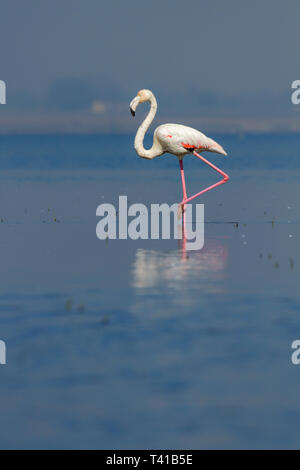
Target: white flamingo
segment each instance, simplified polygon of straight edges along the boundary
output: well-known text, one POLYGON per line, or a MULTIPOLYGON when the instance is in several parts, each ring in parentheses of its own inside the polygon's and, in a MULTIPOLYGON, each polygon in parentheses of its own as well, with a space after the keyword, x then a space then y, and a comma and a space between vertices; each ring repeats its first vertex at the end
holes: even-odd
POLYGON ((135 139, 134 146, 137 153, 141 158, 152 159, 157 157, 165 153, 170 153, 176 155, 179 160, 182 184, 183 192, 183 199, 179 207, 183 210, 185 204, 206 192, 228 181, 230 177, 224 172, 196 152, 196 150, 213 152, 227 156, 227 154, 221 145, 194 128, 178 124, 163 124, 156 128, 153 138, 153 146, 149 149, 145 149, 143 145, 144 136, 155 116, 157 109, 157 102, 153 93, 150 90, 144 89, 139 91, 137 95, 130 103, 130 111, 134 117, 137 106, 141 103, 149 101, 151 105, 149 113, 138 129, 135 139), (190 197, 187 197, 186 187, 183 166, 183 158, 187 153, 192 153, 216 171, 222 175, 222 180, 206 188, 190 197))

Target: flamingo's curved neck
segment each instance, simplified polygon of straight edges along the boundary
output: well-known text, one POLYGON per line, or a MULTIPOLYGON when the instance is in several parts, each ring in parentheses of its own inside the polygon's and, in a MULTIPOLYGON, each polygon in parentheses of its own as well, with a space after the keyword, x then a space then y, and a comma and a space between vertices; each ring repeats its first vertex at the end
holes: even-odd
POLYGON ((147 158, 153 158, 162 154, 163 152, 161 147, 158 141, 154 139, 151 149, 145 149, 143 143, 144 137, 155 116, 157 109, 157 103, 156 99, 154 95, 152 95, 150 101, 151 106, 148 114, 140 126, 137 132, 135 139, 134 146, 137 153, 140 157, 147 158))

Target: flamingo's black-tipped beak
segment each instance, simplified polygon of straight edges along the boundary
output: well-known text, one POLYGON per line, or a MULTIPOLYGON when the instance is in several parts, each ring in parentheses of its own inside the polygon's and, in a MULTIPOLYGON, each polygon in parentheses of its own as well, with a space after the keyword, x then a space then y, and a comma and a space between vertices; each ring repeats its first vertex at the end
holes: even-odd
POLYGON ((133 117, 135 116, 136 109, 140 101, 140 97, 138 96, 137 96, 131 101, 130 106, 130 111, 133 117))

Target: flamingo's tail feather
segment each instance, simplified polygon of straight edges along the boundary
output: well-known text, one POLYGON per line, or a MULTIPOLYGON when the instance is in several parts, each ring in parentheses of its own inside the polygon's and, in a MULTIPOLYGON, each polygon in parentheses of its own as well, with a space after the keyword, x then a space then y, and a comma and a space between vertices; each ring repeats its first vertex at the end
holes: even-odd
POLYGON ((209 145, 208 150, 211 152, 213 152, 227 156, 227 154, 223 147, 212 139, 209 139, 209 145))

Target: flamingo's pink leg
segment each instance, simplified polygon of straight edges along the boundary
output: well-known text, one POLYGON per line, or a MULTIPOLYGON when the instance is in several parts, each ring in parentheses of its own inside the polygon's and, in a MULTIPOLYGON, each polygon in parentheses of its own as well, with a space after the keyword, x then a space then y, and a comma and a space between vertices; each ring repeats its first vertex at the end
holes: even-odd
POLYGON ((182 182, 183 194, 183 203, 187 198, 186 187, 185 178, 184 174, 183 163, 182 159, 179 160, 180 168, 181 178, 182 182))
MULTIPOLYGON (((183 195, 183 199, 179 206, 178 207, 178 218, 181 218, 183 212, 184 215, 184 209, 185 211, 184 205, 187 198, 186 186, 184 172, 182 159, 179 160, 181 179, 182 183, 183 195)), ((184 224, 184 217, 182 221, 184 224)))
POLYGON ((186 204, 197 197, 214 188, 220 185, 225 183, 229 180, 229 176, 227 174, 200 155, 195 151, 193 151, 193 154, 197 157, 201 159, 201 160, 212 168, 223 176, 222 180, 210 186, 190 197, 184 200, 181 204, 186 204))

